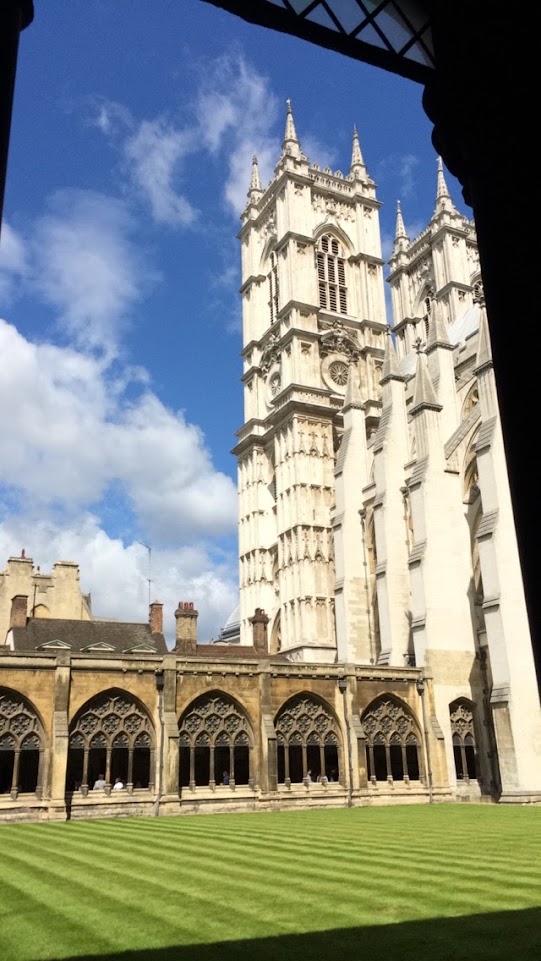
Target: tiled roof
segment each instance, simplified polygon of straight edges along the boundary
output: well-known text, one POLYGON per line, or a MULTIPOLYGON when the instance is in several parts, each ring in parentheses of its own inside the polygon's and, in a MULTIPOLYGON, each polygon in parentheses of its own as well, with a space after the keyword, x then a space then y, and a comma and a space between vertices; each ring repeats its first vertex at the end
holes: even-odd
POLYGON ((163 634, 152 634, 149 624, 106 621, 91 621, 41 618, 30 618, 24 628, 16 627, 12 629, 14 650, 23 652, 38 651, 57 653, 62 650, 94 655, 138 653, 144 654, 153 653, 167 654, 167 646, 163 634))

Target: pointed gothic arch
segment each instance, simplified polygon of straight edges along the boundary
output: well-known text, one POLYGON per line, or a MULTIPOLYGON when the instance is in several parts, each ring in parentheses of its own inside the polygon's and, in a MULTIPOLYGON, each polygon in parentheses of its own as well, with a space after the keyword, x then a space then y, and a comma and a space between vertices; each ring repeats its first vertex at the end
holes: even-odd
POLYGON ((479 480, 477 462, 477 456, 472 443, 466 454, 463 464, 462 476, 463 488, 463 502, 471 506, 480 496, 479 480))
POLYGON ((456 776, 458 781, 469 781, 478 777, 477 751, 474 720, 475 706, 473 702, 462 696, 449 705, 451 732, 456 776))
POLYGON ((344 255, 347 257, 354 253, 354 245, 352 240, 346 231, 338 223, 330 223, 326 220, 317 225, 313 232, 313 237, 316 247, 322 235, 328 234, 334 237, 337 241, 343 245, 344 249, 344 255))
POLYGON ((389 782, 419 780, 422 775, 422 741, 421 730, 415 716, 407 704, 394 695, 385 694, 378 697, 367 706, 360 719, 366 736, 366 756, 368 776, 372 783, 383 781, 389 782))
POLYGON ((101 775, 105 781, 105 790, 107 794, 116 777, 120 777, 130 794, 136 788, 147 788, 152 792, 154 784, 155 730, 149 714, 144 704, 134 695, 124 690, 112 688, 96 695, 81 706, 70 724, 66 790, 80 789, 85 795, 101 775))
POLYGON ((40 715, 30 700, 20 693, 8 688, 0 687, 0 794, 9 793, 14 801, 22 793, 35 793, 37 797, 41 797, 44 771, 44 728, 40 715))
POLYGON ((461 422, 466 419, 479 402, 479 393, 477 379, 468 390, 462 405, 461 422))
POLYGON ((342 740, 339 721, 334 711, 325 700, 309 692, 302 692, 289 699, 280 709, 275 718, 274 724, 277 736, 278 762, 278 782, 289 786, 294 783, 301 783, 311 780, 339 780, 343 769, 342 752, 342 740))
POLYGON ((199 696, 186 708, 179 720, 179 788, 188 787, 193 791, 198 787, 215 788, 217 783, 226 783, 223 776, 227 773, 227 784, 231 790, 237 785, 249 785, 253 790, 255 783, 253 750, 254 746, 253 727, 247 712, 235 698, 219 690, 215 690, 199 696))
POLYGON ((36 619, 39 618, 46 619, 51 617, 50 609, 47 605, 42 603, 38 603, 33 607, 32 612, 32 617, 36 619))
POLYGON ((431 311, 431 301, 434 296, 434 280, 430 269, 426 272, 422 283, 418 290, 412 309, 412 316, 415 318, 421 318, 427 320, 431 311))

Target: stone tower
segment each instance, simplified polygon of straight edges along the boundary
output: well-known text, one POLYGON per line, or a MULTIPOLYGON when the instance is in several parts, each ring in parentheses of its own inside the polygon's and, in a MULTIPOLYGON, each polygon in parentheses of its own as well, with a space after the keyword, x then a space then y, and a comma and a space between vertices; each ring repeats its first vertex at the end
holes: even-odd
POLYGON ((386 326, 378 201, 354 129, 351 164, 347 175, 311 164, 302 151, 289 103, 282 152, 270 185, 263 191, 255 157, 241 231, 245 422, 238 434, 240 593, 240 642, 251 644, 251 614, 260 607, 269 617, 269 648, 291 661, 340 663, 354 675, 362 665, 376 665, 383 678, 393 678, 406 668, 420 669, 432 689, 427 752, 446 761, 437 774, 470 799, 484 793, 509 801, 541 798, 541 713, 508 484, 474 224, 455 208, 438 158, 434 212, 426 228, 410 241, 399 202, 389 273, 393 322, 386 326))
POLYGON ((291 105, 288 101, 284 142, 271 184, 263 191, 255 156, 247 204, 241 219, 242 272, 244 420, 234 452, 238 458, 241 643, 250 643, 249 618, 257 606, 268 612, 271 650, 287 650, 291 659, 324 661, 335 660, 335 561, 332 517, 335 513, 335 451, 344 428, 342 410, 349 380, 353 394, 363 406, 367 424, 376 423, 380 412, 380 382, 385 340, 384 283, 376 186, 366 169, 355 129, 349 173, 320 168, 306 158, 297 135, 291 105))

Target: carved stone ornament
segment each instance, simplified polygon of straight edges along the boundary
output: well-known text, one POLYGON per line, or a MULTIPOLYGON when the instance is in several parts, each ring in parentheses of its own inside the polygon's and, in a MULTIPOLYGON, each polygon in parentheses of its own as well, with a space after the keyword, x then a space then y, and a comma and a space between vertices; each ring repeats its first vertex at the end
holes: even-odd
POLYGON ((321 366, 321 372, 322 378, 325 384, 333 393, 344 396, 346 391, 351 359, 346 353, 340 352, 338 353, 333 353, 328 356, 324 357, 321 366))
POLYGON ((357 342, 340 321, 328 321, 323 320, 318 323, 323 331, 320 342, 320 356, 323 358, 332 353, 343 354, 350 360, 357 360, 359 356, 359 346, 357 342))
POLYGON ((282 378, 280 365, 277 362, 269 371, 266 378, 265 402, 269 410, 274 409, 275 407, 275 400, 280 392, 282 387, 282 378))
POLYGON ((281 350, 279 346, 279 336, 277 333, 273 333, 270 338, 261 355, 260 366, 264 374, 268 373, 271 367, 279 363, 280 360, 281 350))
POLYGON ((335 360, 330 364, 329 371, 331 379, 339 386, 344 386, 347 384, 348 376, 348 365, 343 361, 339 360, 335 360))
POLYGON ((279 371, 275 371, 269 379, 269 386, 270 392, 273 397, 279 392, 281 385, 281 375, 279 371))

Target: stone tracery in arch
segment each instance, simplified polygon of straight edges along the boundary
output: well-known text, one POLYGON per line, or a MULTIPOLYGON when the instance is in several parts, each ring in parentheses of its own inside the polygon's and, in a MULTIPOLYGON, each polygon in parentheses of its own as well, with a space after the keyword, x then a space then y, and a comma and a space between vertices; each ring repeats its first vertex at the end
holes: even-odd
POLYGON ((468 780, 477 778, 476 742, 474 723, 474 704, 465 698, 459 698, 449 706, 452 740, 457 780, 468 780))
POLYGON ((27 698, 17 692, 4 688, 0 688, 0 793, 9 793, 14 801, 20 793, 36 792, 36 796, 41 797, 43 778, 43 755, 44 735, 42 723, 36 710, 27 698))
POLYGON ((422 770, 421 737, 419 727, 413 714, 406 704, 389 695, 382 695, 370 704, 362 715, 361 721, 367 739, 366 748, 368 777, 372 781, 419 780, 422 770))
POLYGON ((278 760, 278 782, 288 786, 294 783, 325 778, 332 781, 337 781, 341 775, 341 739, 339 723, 329 705, 321 699, 309 693, 303 693, 293 697, 284 704, 275 718, 275 728, 277 736, 278 760))
POLYGON ((138 699, 129 692, 113 689, 98 694, 82 706, 70 724, 67 781, 67 790, 80 789, 85 795, 102 774, 108 791, 118 776, 130 794, 135 787, 154 789, 154 765, 155 743, 154 728, 146 709, 138 699))
POLYGON ((254 739, 252 725, 245 711, 236 700, 224 692, 214 691, 200 696, 186 709, 179 720, 180 785, 195 790, 197 786, 215 788, 217 783, 224 782, 227 773, 227 785, 231 788, 238 784, 248 784, 252 789, 255 785, 255 776, 253 768, 253 755, 254 739))

